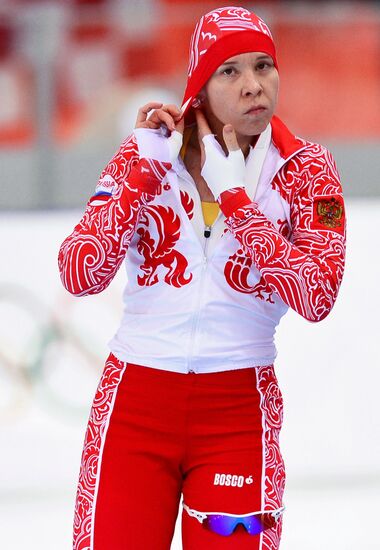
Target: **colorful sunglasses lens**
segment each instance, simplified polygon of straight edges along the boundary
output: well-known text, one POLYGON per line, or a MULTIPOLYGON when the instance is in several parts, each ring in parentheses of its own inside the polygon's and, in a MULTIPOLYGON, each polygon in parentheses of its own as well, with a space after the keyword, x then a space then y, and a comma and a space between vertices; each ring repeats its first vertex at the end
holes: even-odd
POLYGON ((238 517, 223 515, 210 515, 203 521, 203 525, 208 529, 219 535, 226 536, 231 535, 238 524, 243 524, 245 528, 250 535, 258 534, 272 527, 277 523, 271 513, 267 514, 259 514, 242 517, 238 517))
POLYGON ((265 513, 263 514, 259 514, 245 517, 243 522, 249 534, 254 535, 262 532, 275 526, 276 524, 276 520, 271 513, 265 513))

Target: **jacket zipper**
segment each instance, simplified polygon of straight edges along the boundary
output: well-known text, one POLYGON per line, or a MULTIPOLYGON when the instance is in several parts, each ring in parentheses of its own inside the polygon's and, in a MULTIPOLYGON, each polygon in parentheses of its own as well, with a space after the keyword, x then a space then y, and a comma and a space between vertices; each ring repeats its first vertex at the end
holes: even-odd
POLYGON ((207 239, 211 236, 211 232, 212 226, 206 225, 205 224, 204 231, 204 236, 206 240, 205 242, 204 251, 207 246, 207 239))
POLYGON ((203 250, 203 263, 202 270, 200 276, 200 281, 198 291, 198 297, 197 304, 193 320, 190 338, 189 366, 189 373, 196 373, 197 371, 191 368, 192 362, 192 354, 194 343, 195 335, 197 331, 200 313, 200 304, 203 293, 204 282, 205 278, 204 275, 207 269, 208 263, 207 252, 209 239, 211 235, 212 226, 205 225, 204 230, 204 234, 205 240, 203 250))

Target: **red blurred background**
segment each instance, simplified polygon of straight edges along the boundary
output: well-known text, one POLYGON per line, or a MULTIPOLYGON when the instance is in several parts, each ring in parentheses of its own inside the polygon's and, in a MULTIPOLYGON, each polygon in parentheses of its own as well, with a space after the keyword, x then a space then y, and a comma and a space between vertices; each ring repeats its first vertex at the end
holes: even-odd
MULTIPOLYGON (((65 145, 75 142, 101 114, 103 104, 114 101, 112 90, 135 89, 150 83, 172 90, 181 98, 185 83, 189 39, 197 17, 219 4, 189 0, 155 0, 138 2, 111 0, 71 0, 66 2, 13 0, 0 7, 0 147, 23 147, 33 145, 38 133, 39 115, 36 105, 43 62, 48 68, 50 79, 49 98, 45 124, 54 143, 65 145), (44 50, 38 44, 39 30, 51 41, 44 50), (41 31, 42 14, 49 14, 48 18, 41 31), (28 17, 36 7, 40 8, 37 17, 28 17)), ((315 139, 334 138, 341 140, 380 138, 380 9, 376 2, 290 2, 269 1, 254 4, 235 2, 253 9, 270 24, 277 45, 281 82, 281 89, 278 113, 296 134, 315 139)))

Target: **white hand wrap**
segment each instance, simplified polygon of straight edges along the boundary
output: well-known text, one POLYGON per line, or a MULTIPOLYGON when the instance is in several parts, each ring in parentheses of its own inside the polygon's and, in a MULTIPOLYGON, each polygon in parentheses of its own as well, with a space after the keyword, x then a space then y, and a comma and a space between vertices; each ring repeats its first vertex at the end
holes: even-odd
POLYGON ((181 133, 177 131, 172 131, 170 137, 166 137, 162 129, 135 128, 134 131, 139 151, 140 158, 149 158, 164 162, 169 162, 172 164, 177 158, 182 145, 182 141, 183 137, 181 133))
POLYGON ((211 133, 203 137, 203 141, 205 148, 205 154, 206 158, 205 163, 202 169, 201 174, 215 197, 216 200, 222 192, 237 187, 245 187, 245 163, 244 156, 241 149, 234 151, 230 151, 227 157, 222 148, 215 138, 211 133))

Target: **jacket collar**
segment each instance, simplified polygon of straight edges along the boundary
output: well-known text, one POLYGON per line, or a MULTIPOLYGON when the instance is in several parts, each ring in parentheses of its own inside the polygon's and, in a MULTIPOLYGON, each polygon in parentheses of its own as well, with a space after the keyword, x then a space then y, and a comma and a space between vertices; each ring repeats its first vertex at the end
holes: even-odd
POLYGON ((291 133, 287 126, 276 116, 274 114, 271 120, 272 134, 272 140, 278 151, 280 155, 283 159, 287 160, 291 157, 297 152, 303 149, 307 146, 307 142, 291 133))

